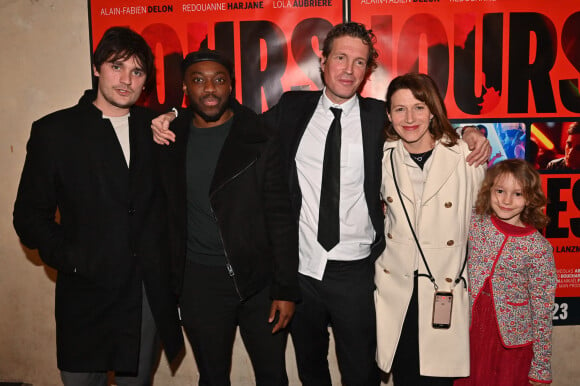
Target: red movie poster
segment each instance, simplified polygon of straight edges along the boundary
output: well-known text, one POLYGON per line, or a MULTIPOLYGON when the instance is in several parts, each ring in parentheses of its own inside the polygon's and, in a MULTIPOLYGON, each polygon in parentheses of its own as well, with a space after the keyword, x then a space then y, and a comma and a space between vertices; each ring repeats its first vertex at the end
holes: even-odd
POLYGON ((182 103, 180 63, 185 54, 203 47, 220 50, 230 57, 235 64, 236 96, 239 101, 257 111, 265 110, 275 104, 283 92, 293 88, 304 89, 318 89, 322 87, 319 71, 318 60, 322 42, 328 30, 334 25, 342 21, 342 2, 335 0, 318 0, 200 1, 95 0, 89 0, 92 46, 93 50, 107 28, 117 25, 128 26, 143 35, 152 48, 156 57, 157 79, 157 89, 145 103, 152 108, 163 112, 182 103))
POLYGON ((578 299, 580 295, 580 174, 542 174, 543 187, 548 197, 547 213, 552 220, 545 230, 545 235, 551 243, 554 249, 558 276, 558 287, 556 292, 557 302, 554 311, 554 324, 579 324, 578 317, 580 303, 578 299))
POLYGON ((380 65, 364 87, 363 94, 381 99, 385 98, 388 82, 398 75, 415 71, 427 73, 434 78, 444 96, 448 112, 458 130, 467 124, 476 126, 487 136, 493 149, 489 165, 508 158, 523 158, 535 164, 542 174, 544 188, 549 200, 547 212, 552 221, 544 233, 554 248, 559 284, 553 316, 554 324, 580 324, 580 167, 578 154, 572 162, 570 152, 580 153, 578 146, 580 135, 567 133, 573 122, 580 122, 580 94, 578 89, 580 72, 580 2, 569 0, 555 3, 537 0, 352 0, 351 5, 351 19, 366 24, 376 33, 380 65), (570 165, 564 165, 564 158, 570 158, 570 165), (559 165, 557 172, 552 165, 559 165))
MULTIPOLYGON (((580 324, 580 167, 566 164, 566 169, 553 170, 552 164, 562 164, 571 151, 580 152, 574 142, 580 134, 568 134, 570 127, 580 120, 580 4, 575 0, 561 0, 556 3, 540 0, 351 0, 346 3, 352 21, 362 22, 376 33, 380 65, 362 89, 364 95, 384 100, 388 82, 397 75, 412 71, 428 73, 434 78, 444 96, 449 115, 458 131, 466 124, 475 125, 489 140, 493 150, 489 165, 507 158, 526 158, 540 170, 549 203, 546 213, 553 219, 544 232, 554 248, 559 282, 553 324, 580 324)), ((321 89, 319 59, 322 41, 331 26, 342 21, 343 2, 333 0, 197 1, 89 0, 92 46, 93 50, 106 28, 116 25, 127 26, 142 34, 154 50, 157 70, 157 88, 144 103, 161 112, 183 103, 180 63, 185 54, 203 47, 221 50, 235 63, 236 98, 256 111, 264 111, 276 103, 282 92, 292 89, 321 89)))
POLYGON ((552 1, 536 0, 352 0, 352 20, 364 23, 372 28, 378 38, 379 59, 381 66, 373 75, 364 90, 366 95, 384 99, 387 84, 396 75, 414 71, 427 73, 435 79, 444 95, 450 117, 458 119, 473 118, 542 117, 580 116, 580 96, 578 92, 578 83, 580 68, 580 6, 576 0, 557 1, 557 7, 552 1))

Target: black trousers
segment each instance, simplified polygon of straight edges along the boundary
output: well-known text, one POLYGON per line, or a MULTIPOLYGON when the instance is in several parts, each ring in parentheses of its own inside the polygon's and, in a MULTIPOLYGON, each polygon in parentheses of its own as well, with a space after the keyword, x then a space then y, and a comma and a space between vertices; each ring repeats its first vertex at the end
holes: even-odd
MULTIPOLYGON (((418 320, 418 278, 415 274, 413 291, 403 325, 400 339, 395 354, 391 371, 394 385, 399 386, 452 386, 455 378, 441 377, 432 377, 420 375, 419 359, 418 320)), ((442 356, 441 361, 446 360, 442 356)), ((427 280, 425 277, 420 280, 427 280)))
POLYGON ((376 386, 380 384, 378 368, 375 361, 376 343, 375 316, 373 294, 374 289, 373 266, 369 259, 345 262, 329 260, 322 281, 299 274, 299 281, 302 294, 302 302, 297 305, 296 312, 291 323, 291 334, 295 349, 299 376, 304 386, 332 386, 328 363, 329 337, 328 326, 332 326, 338 364, 344 386, 376 386))
POLYGON ((184 327, 193 351, 200 375, 199 386, 229 386, 233 345, 238 325, 242 339, 251 360, 258 386, 287 386, 288 382, 285 365, 285 352, 287 340, 287 332, 281 332, 271 335, 272 326, 268 322, 271 300, 269 296, 269 287, 264 289, 242 303, 229 276, 225 267, 206 266, 186 261, 184 284, 180 305, 184 327))

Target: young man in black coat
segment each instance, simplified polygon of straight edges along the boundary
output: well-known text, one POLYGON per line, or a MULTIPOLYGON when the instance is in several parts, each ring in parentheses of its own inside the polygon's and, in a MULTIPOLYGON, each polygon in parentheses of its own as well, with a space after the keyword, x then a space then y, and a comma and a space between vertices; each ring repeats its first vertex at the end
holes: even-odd
POLYGON ((134 105, 153 78, 153 54, 142 36, 126 28, 114 27, 106 31, 94 53, 93 70, 98 82, 97 89, 87 91, 76 106, 53 113, 33 123, 14 211, 14 226, 23 244, 31 248, 38 248, 42 261, 58 271, 56 287, 57 358, 62 380, 66 386, 107 385, 107 371, 114 371, 118 385, 150 385, 159 347, 159 336, 170 361, 183 349, 183 339, 179 323, 175 290, 171 285, 165 215, 159 181, 154 147, 151 143, 149 126, 152 112, 134 105), (55 219, 57 210, 61 220, 55 219))
POLYGON ((232 64, 218 51, 202 50, 188 54, 182 63, 183 89, 190 107, 181 110, 170 128, 174 134, 175 142, 161 150, 161 166, 164 171, 162 182, 167 195, 172 256, 184 269, 180 305, 184 327, 192 347, 200 375, 199 385, 229 386, 232 351, 237 326, 253 365, 257 386, 280 386, 288 384, 285 367, 286 327, 292 316, 298 295, 297 270, 298 264, 297 225, 292 215, 287 185, 281 162, 277 139, 271 136, 254 112, 239 104, 232 95, 234 75, 232 64))

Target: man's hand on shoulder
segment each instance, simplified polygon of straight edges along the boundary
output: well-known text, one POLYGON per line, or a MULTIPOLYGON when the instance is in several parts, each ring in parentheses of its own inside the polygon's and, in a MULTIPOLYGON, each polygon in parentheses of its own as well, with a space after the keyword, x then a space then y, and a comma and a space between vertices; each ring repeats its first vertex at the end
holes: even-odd
POLYGON ((176 118, 176 114, 172 111, 161 115, 157 117, 152 120, 151 127, 153 134, 153 139, 155 143, 162 145, 169 145, 170 141, 175 143, 175 133, 169 130, 170 123, 176 118))
POLYGON ((467 126, 463 128, 462 139, 466 142, 471 152, 466 158, 467 164, 478 166, 487 164, 487 162, 491 154, 491 147, 487 138, 474 126, 467 126))

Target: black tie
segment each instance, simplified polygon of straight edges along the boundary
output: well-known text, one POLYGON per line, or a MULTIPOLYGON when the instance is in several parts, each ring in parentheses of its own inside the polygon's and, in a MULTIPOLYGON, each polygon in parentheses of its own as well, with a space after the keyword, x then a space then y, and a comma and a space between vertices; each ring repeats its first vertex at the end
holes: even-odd
POLYGON ((339 209, 340 187, 340 161, 341 139, 341 129, 340 118, 342 109, 330 107, 335 117, 334 117, 327 135, 325 146, 320 201, 319 207, 318 242, 323 246, 325 250, 330 251, 339 241, 339 209))

